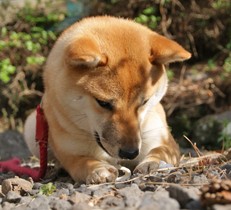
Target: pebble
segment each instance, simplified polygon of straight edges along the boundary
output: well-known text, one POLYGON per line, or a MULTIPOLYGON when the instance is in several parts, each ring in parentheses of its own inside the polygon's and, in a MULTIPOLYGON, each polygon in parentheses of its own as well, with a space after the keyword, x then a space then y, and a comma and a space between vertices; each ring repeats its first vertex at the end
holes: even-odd
POLYGON ((184 188, 179 185, 173 185, 169 186, 167 190, 168 190, 170 197, 176 200, 180 203, 180 206, 184 208, 185 207, 187 203, 192 202, 190 201, 199 199, 199 195, 200 193, 198 189, 194 187, 186 188, 184 188))
POLYGON ((17 192, 11 191, 9 191, 6 195, 6 201, 10 202, 11 203, 18 203, 21 199, 21 194, 20 196, 17 192))
POLYGON ((231 163, 227 163, 225 164, 220 168, 223 170, 225 170, 227 178, 230 179, 231 179, 231 163))
POLYGON ((168 210, 179 210, 180 208, 179 204, 176 200, 169 198, 170 197, 166 194, 162 192, 161 193, 145 192, 144 196, 142 197, 142 201, 138 209, 141 210, 154 210, 152 209, 159 210, 163 210, 161 209, 168 210))
POLYGON ((72 210, 95 210, 95 208, 88 205, 89 204, 84 203, 80 203, 75 205, 72 207, 72 210))
POLYGON ((88 194, 81 193, 77 191, 76 191, 69 196, 69 200, 74 204, 82 203, 87 202, 90 200, 91 196, 87 195, 88 194))
POLYGON ((37 183, 34 183, 33 188, 35 190, 39 190, 40 188, 43 184, 39 182, 35 182, 37 183))
POLYGON ((99 206, 103 209, 111 209, 113 206, 118 208, 121 209, 125 209, 125 203, 122 197, 118 196, 114 196, 110 195, 111 196, 107 196, 103 199, 102 200, 99 204, 99 206))
POLYGON ((223 205, 215 204, 214 206, 213 204, 212 210, 231 210, 231 204, 227 205, 223 205))
POLYGON ((204 184, 208 184, 209 183, 207 177, 203 174, 199 175, 194 175, 193 178, 192 183, 195 184, 200 184, 200 185, 204 184))
POLYGON ((51 209, 60 210, 65 210, 63 209, 68 210, 72 208, 72 207, 71 203, 69 201, 60 199, 56 197, 52 197, 51 199, 50 197, 49 205, 51 209))
POLYGON ((141 198, 143 195, 144 194, 139 188, 136 184, 131 184, 131 186, 126 187, 122 189, 119 189, 118 191, 119 195, 120 195, 124 198, 124 202, 126 206, 134 208, 136 208, 140 205, 141 199, 141 198))
POLYGON ((36 197, 29 203, 28 207, 32 209, 39 209, 46 210, 50 209, 49 204, 49 197, 47 196, 38 194, 37 197, 36 197))
POLYGON ((13 203, 8 202, 4 202, 2 205, 2 209, 5 210, 9 210, 14 208, 15 206, 15 204, 13 203))

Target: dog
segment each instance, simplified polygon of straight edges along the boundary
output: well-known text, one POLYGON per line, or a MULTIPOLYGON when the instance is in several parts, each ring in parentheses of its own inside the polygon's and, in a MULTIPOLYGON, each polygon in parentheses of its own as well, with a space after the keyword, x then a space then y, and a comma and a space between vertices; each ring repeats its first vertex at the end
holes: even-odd
MULTIPOLYGON (((148 174, 158 168, 160 161, 175 165, 179 163, 179 148, 169 131, 164 110, 160 102, 167 89, 168 80, 164 65, 173 62, 189 59, 191 54, 175 42, 131 20, 107 16, 89 17, 75 23, 63 32, 54 45, 48 57, 43 75, 45 91, 42 101, 44 111, 49 127, 49 146, 56 159, 75 181, 87 183, 95 183, 114 182, 118 176, 118 165, 126 166, 136 173, 148 174)), ((29 116, 25 126, 25 139, 33 154, 38 155, 38 149, 34 140, 35 128, 35 112, 29 116)))

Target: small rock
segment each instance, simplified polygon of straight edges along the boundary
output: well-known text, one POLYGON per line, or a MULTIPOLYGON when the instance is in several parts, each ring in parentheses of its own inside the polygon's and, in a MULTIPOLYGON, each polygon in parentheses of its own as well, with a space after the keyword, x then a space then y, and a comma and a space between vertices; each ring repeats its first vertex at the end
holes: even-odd
POLYGON ((33 189, 38 190, 40 189, 43 184, 39 182, 36 182, 35 184, 34 182, 33 189))
POLYGON ((21 195, 18 194, 18 193, 11 191, 9 191, 6 195, 6 201, 10 202, 11 203, 18 203, 21 199, 21 195))
POLYGON ((114 191, 111 186, 107 185, 102 185, 104 186, 99 186, 91 188, 92 190, 92 195, 95 197, 101 197, 105 195, 110 194, 111 191, 114 191))
POLYGON ((32 190, 33 184, 33 180, 31 179, 28 181, 24 179, 20 178, 16 176, 17 177, 6 179, 2 182, 2 193, 6 195, 9 191, 13 191, 17 193, 22 195, 26 193, 27 193, 32 190))
POLYGON ((180 209, 180 205, 179 204, 176 200, 169 197, 169 192, 162 188, 159 188, 161 189, 155 192, 154 193, 153 198, 154 196, 154 201, 158 203, 160 207, 160 209, 171 210, 176 210, 180 209))
POLYGON ((60 197, 62 195, 69 195, 69 190, 66 188, 62 188, 64 189, 57 190, 54 194, 54 196, 60 197))
POLYGON ((176 185, 172 185, 166 190, 168 190, 170 197, 175 199, 180 203, 181 207, 183 207, 184 208, 188 202, 195 200, 199 200, 200 191, 196 188, 193 187, 189 188, 184 188, 180 186, 176 185))
POLYGON ((2 205, 2 209, 5 210, 7 210, 14 209, 15 205, 14 203, 4 202, 2 205))
POLYGON ((222 166, 221 165, 221 169, 226 171, 226 175, 228 179, 231 179, 231 163, 228 163, 226 164, 222 166))
POLYGON ((198 185, 208 184, 209 182, 207 178, 204 174, 199 174, 201 175, 194 175, 192 181, 193 184, 200 184, 198 185))
POLYGON ((163 210, 161 209, 168 210, 179 210, 180 208, 179 203, 175 200, 169 197, 168 192, 165 190, 160 190, 162 191, 152 192, 145 192, 145 193, 141 200, 142 200, 141 204, 138 209, 141 210, 154 210, 152 209, 159 210, 163 210))
POLYGON ((4 197, 4 194, 2 192, 2 185, 0 185, 0 198, 4 197))
MULTIPOLYGON (((92 195, 92 192, 93 190, 89 188, 84 184, 83 184, 75 190, 79 191, 77 192, 83 193, 88 195, 92 195)), ((99 188, 98 186, 97 188, 99 188)))
POLYGON ((71 203, 65 200, 59 199, 57 197, 54 197, 50 198, 50 200, 49 205, 51 209, 62 210, 64 209, 67 210, 72 208, 72 205, 70 204, 71 203))
POLYGON ((151 192, 146 192, 143 197, 142 200, 142 202, 138 209, 141 210, 161 210, 157 202, 154 202, 153 193, 151 192))
POLYGON ((230 210, 231 208, 231 204, 227 205, 222 205, 216 204, 214 205, 213 205, 211 209, 214 210, 230 210))
POLYGON ((179 183, 181 179, 182 173, 178 172, 174 173, 173 173, 168 176, 166 180, 168 183, 179 183))
POLYGON ((75 205, 72 207, 72 210, 94 210, 95 208, 88 205, 89 204, 84 203, 80 203, 75 205))
POLYGON ((23 204, 27 204, 31 202, 34 198, 30 196, 22 196, 20 202, 18 203, 23 204))
POLYGON ((73 187, 73 184, 66 182, 68 183, 61 182, 57 182, 55 183, 56 189, 69 189, 67 190, 73 189, 74 185, 73 187))
POLYGON ((74 193, 70 195, 68 201, 69 199, 72 203, 76 204, 86 202, 88 202, 90 199, 92 197, 83 193, 77 192, 78 191, 74 192, 74 193))
POLYGON ((50 210, 49 203, 49 197, 44 195, 39 195, 33 199, 28 205, 29 208, 34 209, 50 210))
POLYGON ((220 114, 208 115, 203 118, 199 119, 195 124, 192 135, 193 135, 192 138, 196 143, 198 147, 204 146, 207 149, 212 149, 216 148, 219 149, 221 148, 221 144, 222 143, 218 144, 217 139, 219 139, 221 134, 222 132, 222 134, 230 136, 231 134, 231 111, 227 111, 220 114), (228 124, 225 122, 229 122, 228 124))
POLYGON ((192 210, 196 210, 194 209, 199 210, 203 210, 204 209, 201 204, 200 200, 192 200, 192 201, 186 204, 186 209, 192 210))
POLYGON ((143 197, 144 192, 142 192, 136 184, 132 184, 131 186, 123 188, 124 189, 119 189, 117 192, 123 197, 124 197, 125 204, 127 207, 131 207, 136 208, 140 205, 141 199, 142 195, 143 197))
POLYGON ((38 189, 33 189, 28 193, 32 196, 34 196, 38 194, 40 190, 38 189))
POLYGON ((103 209, 112 209, 110 208, 115 207, 121 209, 125 209, 125 203, 122 197, 118 196, 114 196, 110 195, 111 196, 105 196, 107 197, 103 198, 99 206, 103 209))
POLYGON ((0 154, 1 160, 8 159, 13 158, 11 157, 27 158, 31 155, 25 142, 22 134, 16 131, 10 130, 9 130, 2 133, 0 133, 0 143, 1 147, 0 154))

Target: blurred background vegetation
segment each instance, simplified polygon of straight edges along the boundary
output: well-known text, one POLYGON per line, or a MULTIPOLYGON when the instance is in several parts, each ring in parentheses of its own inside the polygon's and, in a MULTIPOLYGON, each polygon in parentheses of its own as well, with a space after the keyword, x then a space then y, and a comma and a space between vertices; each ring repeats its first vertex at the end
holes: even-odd
POLYGON ((130 18, 178 42, 193 54, 193 58, 184 63, 167 65, 168 76, 170 81, 169 90, 163 101, 173 134, 179 141, 182 146, 189 146, 187 141, 183 140, 183 134, 188 136, 200 146, 210 149, 215 149, 227 148, 231 146, 231 21, 231 0, 171 0, 83 0, 58 0, 54 1, 44 0, 20 0, 0 0, 0 127, 0 131, 11 129, 22 131, 24 119, 40 101, 43 92, 42 71, 48 54, 59 34, 69 25, 85 16, 104 15, 110 15, 130 18))

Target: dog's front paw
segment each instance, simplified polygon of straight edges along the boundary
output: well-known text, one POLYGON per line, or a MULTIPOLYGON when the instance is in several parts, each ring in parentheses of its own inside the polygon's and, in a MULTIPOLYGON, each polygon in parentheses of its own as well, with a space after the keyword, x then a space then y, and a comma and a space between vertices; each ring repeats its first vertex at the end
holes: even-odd
POLYGON ((87 176, 86 180, 86 184, 96 184, 108 182, 114 182, 118 176, 118 170, 114 167, 110 165, 105 165, 101 167, 99 167, 95 169, 87 176))
POLYGON ((143 174, 147 174, 151 173, 155 171, 159 168, 159 163, 158 163, 154 161, 146 161, 148 162, 143 162, 141 163, 135 168, 133 173, 135 174, 136 173, 143 174))

